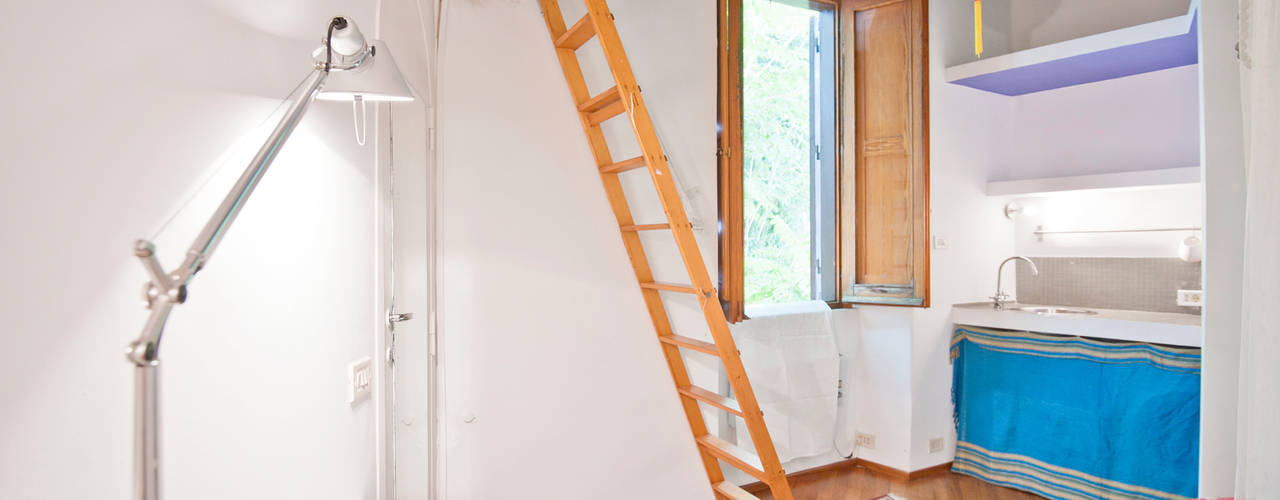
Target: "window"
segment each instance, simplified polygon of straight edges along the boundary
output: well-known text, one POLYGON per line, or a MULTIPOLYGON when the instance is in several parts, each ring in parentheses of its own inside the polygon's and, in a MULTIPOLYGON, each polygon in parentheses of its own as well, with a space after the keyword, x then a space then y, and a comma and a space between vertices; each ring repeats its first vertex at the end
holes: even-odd
POLYGON ((827 54, 834 53, 834 9, 764 0, 743 0, 742 82, 743 108, 743 232, 744 296, 747 304, 795 302, 834 295, 834 275, 824 281, 822 262, 824 256, 832 272, 833 248, 834 171, 834 57, 823 57, 822 44, 828 47, 827 54))
POLYGON ((925 0, 720 0, 720 62, 719 143, 721 300, 730 321, 742 320, 745 305, 820 299, 837 305, 858 302, 928 306, 927 198, 927 97, 925 0))

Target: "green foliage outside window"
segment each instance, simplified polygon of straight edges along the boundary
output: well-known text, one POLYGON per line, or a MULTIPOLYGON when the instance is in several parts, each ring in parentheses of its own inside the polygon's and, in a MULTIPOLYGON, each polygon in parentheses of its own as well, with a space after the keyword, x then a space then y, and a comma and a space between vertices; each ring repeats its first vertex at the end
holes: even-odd
POLYGON ((810 177, 810 22, 817 12, 768 0, 745 0, 743 40, 744 224, 744 247, 745 298, 747 304, 782 303, 811 299, 810 234, 811 200, 810 177))

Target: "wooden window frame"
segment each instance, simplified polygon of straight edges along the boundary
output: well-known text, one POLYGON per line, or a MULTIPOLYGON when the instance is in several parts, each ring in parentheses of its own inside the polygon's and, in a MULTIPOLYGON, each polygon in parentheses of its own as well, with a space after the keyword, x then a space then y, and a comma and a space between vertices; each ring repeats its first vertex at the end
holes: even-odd
POLYGON ((718 249, 719 280, 718 287, 721 304, 728 321, 734 323, 745 320, 743 179, 742 82, 742 37, 743 19, 742 0, 718 0, 718 34, 717 51, 718 69, 717 130, 717 157, 719 242, 718 249))
MULTIPOLYGON (((836 214, 835 261, 838 297, 828 304, 835 308, 847 308, 857 304, 870 304, 928 308, 930 295, 929 216, 929 145, 928 0, 794 0, 799 4, 834 8, 837 45, 840 51, 836 67, 836 129, 838 148, 836 152, 836 214), (913 149, 912 194, 912 251, 913 295, 904 299, 845 295, 846 287, 858 273, 856 245, 858 212, 847 218, 845 209, 856 207, 855 188, 848 188, 847 182, 856 179, 858 154, 844 155, 853 131, 845 122, 854 120, 853 106, 844 107, 845 94, 852 96, 855 82, 845 77, 852 72, 852 59, 845 56, 846 49, 852 50, 852 25, 856 12, 900 2, 918 10, 911 15, 913 34, 910 54, 912 70, 920 72, 920 85, 912 89, 913 100, 921 104, 920 114, 912 113, 912 142, 920 147, 913 149)), ((745 319, 743 176, 743 135, 742 58, 743 0, 718 0, 718 26, 717 173, 719 192, 718 214, 719 230, 719 297, 727 319, 732 323, 745 319)))

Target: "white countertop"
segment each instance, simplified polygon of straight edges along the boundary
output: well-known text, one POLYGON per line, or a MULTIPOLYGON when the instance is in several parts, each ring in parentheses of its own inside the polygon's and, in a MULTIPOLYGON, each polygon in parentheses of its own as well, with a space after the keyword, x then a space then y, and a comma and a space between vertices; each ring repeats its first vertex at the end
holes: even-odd
POLYGON ((1098 312, 1093 315, 1044 315, 1010 309, 1019 306, 1034 306, 1030 304, 1006 304, 1005 310, 995 310, 991 302, 982 302, 952 305, 952 320, 956 324, 1077 336, 1196 347, 1202 347, 1201 316, 1189 314, 1084 308, 1098 312))

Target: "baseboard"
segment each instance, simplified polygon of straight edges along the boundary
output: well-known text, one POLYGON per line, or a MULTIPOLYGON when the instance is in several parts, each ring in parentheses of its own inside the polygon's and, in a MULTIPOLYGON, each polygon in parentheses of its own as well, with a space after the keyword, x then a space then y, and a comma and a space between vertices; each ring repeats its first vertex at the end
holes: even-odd
POLYGON ((951 462, 948 462, 930 467, 909 472, 890 467, 863 459, 855 459, 858 465, 862 466, 872 471, 889 477, 895 480, 904 482, 939 473, 945 472, 949 472, 951 467, 951 462))
POLYGON ((898 469, 863 459, 859 458, 855 459, 858 465, 869 470, 898 482, 910 481, 911 476, 909 472, 898 469))
MULTIPOLYGON (((802 476, 815 474, 823 472, 852 468, 861 464, 861 459, 854 458, 839 461, 813 468, 803 470, 787 474, 789 480, 802 476)), ((762 482, 754 482, 741 486, 741 488, 753 494, 768 491, 768 485, 762 482)))
MULTIPOLYGON (((950 471, 952 463, 948 462, 934 466, 910 472, 904 471, 860 458, 852 458, 813 468, 787 474, 789 480, 799 477, 836 470, 858 467, 862 467, 898 482, 905 482, 931 475, 950 471)), ((754 494, 768 491, 768 485, 761 482, 754 482, 742 486, 742 489, 754 494)))
POLYGON ((908 473, 908 480, 913 480, 918 478, 940 473, 950 472, 952 462, 949 461, 944 463, 918 470, 908 473))

